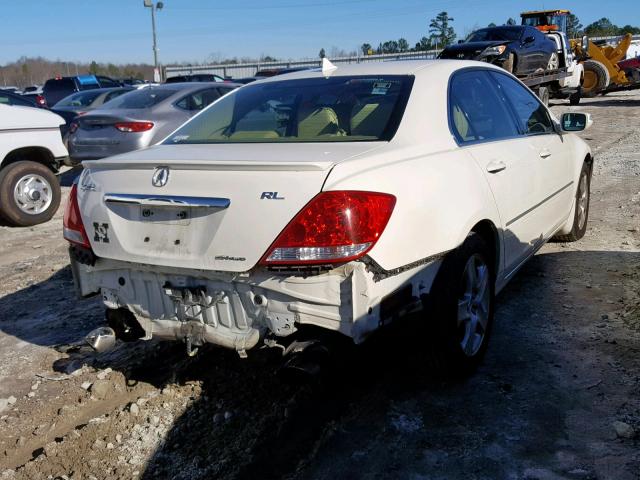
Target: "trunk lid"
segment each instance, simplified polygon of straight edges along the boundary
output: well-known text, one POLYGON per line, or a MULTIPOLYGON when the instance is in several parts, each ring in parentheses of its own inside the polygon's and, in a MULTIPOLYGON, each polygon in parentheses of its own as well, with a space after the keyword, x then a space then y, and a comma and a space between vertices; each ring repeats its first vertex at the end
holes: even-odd
POLYGON ((255 266, 281 231, 299 210, 320 191, 331 168, 336 164, 380 147, 382 143, 301 144, 165 145, 97 161, 83 161, 85 169, 78 189, 78 198, 84 225, 94 251, 98 257, 153 265, 195 269, 240 272, 248 270, 255 266), (165 181, 165 186, 153 186, 152 181, 156 172, 157 185, 165 181), (159 169, 167 167, 168 176, 159 169))

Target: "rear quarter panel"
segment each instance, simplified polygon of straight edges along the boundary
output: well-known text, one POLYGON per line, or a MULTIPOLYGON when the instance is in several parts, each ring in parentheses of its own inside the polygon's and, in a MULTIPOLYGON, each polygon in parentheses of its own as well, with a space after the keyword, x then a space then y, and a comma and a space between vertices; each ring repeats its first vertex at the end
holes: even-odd
POLYGON ((456 150, 424 155, 419 148, 407 148, 392 153, 398 160, 391 160, 382 151, 372 158, 339 165, 332 170, 323 190, 363 190, 383 192, 395 195, 397 202, 389 222, 378 242, 369 253, 370 257, 386 270, 392 270, 454 249, 462 243, 475 224, 482 220, 489 219, 496 225, 500 225, 498 213, 490 190, 474 159, 464 151, 456 150))

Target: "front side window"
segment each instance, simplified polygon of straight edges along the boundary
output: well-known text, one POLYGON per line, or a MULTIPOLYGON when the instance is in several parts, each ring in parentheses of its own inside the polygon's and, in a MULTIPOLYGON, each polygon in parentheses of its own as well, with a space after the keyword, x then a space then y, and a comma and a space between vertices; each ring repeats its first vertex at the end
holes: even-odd
POLYGON ((519 135, 519 132, 508 107, 498 95, 495 89, 491 84, 490 78, 485 70, 468 70, 454 74, 449 86, 449 108, 450 124, 455 137, 459 143, 490 141, 507 138, 519 135))
POLYGON ((327 78, 309 78, 248 85, 226 96, 210 108, 180 128, 166 143, 249 143, 371 141, 390 140, 396 131, 405 108, 413 81, 412 76, 363 76, 345 77, 336 76, 327 78))
POLYGON ((496 72, 490 72, 490 74, 495 80, 499 88, 511 105, 516 114, 521 131, 527 135, 555 133, 555 131, 551 120, 545 107, 531 91, 513 79, 503 74, 496 72))
POLYGON ((132 91, 113 100, 103 105, 101 108, 106 109, 144 109, 153 107, 177 92, 178 91, 166 88, 158 89, 151 87, 133 91, 132 91))

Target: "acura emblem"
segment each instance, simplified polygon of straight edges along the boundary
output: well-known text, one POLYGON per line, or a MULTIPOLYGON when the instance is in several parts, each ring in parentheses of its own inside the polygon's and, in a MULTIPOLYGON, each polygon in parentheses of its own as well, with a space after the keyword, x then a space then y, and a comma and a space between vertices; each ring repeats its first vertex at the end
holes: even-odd
POLYGON ((156 187, 162 187, 166 185, 168 181, 169 177, 169 167, 163 167, 158 167, 156 168, 152 177, 152 185, 156 187))

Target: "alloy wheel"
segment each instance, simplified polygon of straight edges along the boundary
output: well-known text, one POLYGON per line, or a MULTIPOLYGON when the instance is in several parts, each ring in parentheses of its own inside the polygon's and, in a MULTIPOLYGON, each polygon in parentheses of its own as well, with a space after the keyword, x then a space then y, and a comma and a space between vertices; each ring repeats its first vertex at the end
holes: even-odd
POLYGON ((480 255, 476 254, 469 258, 466 264, 461 281, 462 285, 462 294, 458 301, 457 327, 458 327, 460 346, 467 357, 474 357, 480 350, 487 332, 490 310, 491 289, 490 284, 490 272, 488 266, 480 255))
POLYGON ((577 198, 578 218, 578 230, 582 230, 586 221, 588 205, 589 198, 588 191, 588 176, 584 172, 580 179, 580 180, 577 198))

